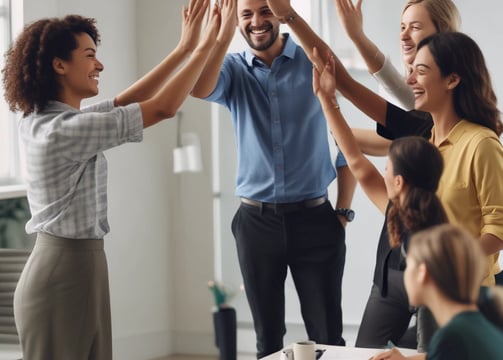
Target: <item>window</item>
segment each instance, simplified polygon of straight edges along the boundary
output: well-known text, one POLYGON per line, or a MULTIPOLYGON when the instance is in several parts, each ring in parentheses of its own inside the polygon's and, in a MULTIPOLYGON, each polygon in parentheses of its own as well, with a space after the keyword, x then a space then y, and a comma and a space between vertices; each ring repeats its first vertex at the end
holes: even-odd
MULTIPOLYGON (((11 191, 13 185, 19 185, 22 183, 21 179, 20 152, 16 129, 16 115, 10 112, 3 96, 4 91, 2 86, 2 95, 0 98, 0 192, 11 191)), ((19 3, 9 0, 0 0, 0 68, 4 67, 4 54, 8 49, 13 37, 13 11, 12 7, 13 3, 19 3)))

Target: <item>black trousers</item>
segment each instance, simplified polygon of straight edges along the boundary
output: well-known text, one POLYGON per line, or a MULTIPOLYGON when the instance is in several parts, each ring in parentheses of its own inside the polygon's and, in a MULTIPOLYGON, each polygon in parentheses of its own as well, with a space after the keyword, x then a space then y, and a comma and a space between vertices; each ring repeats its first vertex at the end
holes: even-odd
POLYGON ((253 318, 257 341, 257 359, 266 356, 283 348, 283 337, 286 332, 285 323, 285 300, 284 285, 289 267, 299 297, 301 312, 309 339, 325 344, 345 345, 342 334, 341 286, 345 260, 345 231, 329 201, 321 205, 313 208, 304 208, 291 212, 258 207, 242 203, 232 221, 232 230, 236 240, 238 257, 246 294, 253 318))
POLYGON ((414 313, 414 309, 410 307, 403 280, 403 271, 388 269, 388 292, 386 297, 382 297, 380 289, 374 284, 373 284, 369 298, 367 302, 359 329, 356 341, 356 347, 377 348, 383 348, 388 346, 390 341, 397 346, 411 348, 417 348, 416 328, 408 328, 412 316, 414 313), (413 331, 409 335, 407 331, 413 331))

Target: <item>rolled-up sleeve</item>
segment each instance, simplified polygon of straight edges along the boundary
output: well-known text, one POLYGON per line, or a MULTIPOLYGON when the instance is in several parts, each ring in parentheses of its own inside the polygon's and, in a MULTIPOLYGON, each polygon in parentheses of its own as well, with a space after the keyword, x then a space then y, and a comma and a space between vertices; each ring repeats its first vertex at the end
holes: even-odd
POLYGON ((475 168, 473 173, 475 174, 474 179, 476 186, 479 190, 478 194, 482 218, 482 222, 481 235, 486 234, 491 234, 497 237, 503 241, 503 148, 500 142, 495 138, 485 138, 478 146, 474 154, 473 165, 475 168))

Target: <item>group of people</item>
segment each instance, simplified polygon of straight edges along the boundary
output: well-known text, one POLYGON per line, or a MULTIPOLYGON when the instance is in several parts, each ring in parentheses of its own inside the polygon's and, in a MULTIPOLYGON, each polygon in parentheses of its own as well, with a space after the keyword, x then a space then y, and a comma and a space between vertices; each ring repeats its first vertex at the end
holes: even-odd
MULTIPOLYGON (((421 348, 428 359, 477 358, 496 359, 502 355, 503 330, 499 329, 497 310, 484 315, 476 308, 481 286, 494 286, 499 252, 503 247, 503 150, 499 137, 503 128, 489 74, 477 43, 459 31, 459 13, 451 0, 408 0, 403 10, 400 35, 407 73, 402 75, 363 32, 362 0, 334 0, 341 22, 376 77, 398 98, 395 106, 355 81, 332 51, 287 0, 221 0, 211 7, 208 0, 190 0, 182 15, 182 29, 179 44, 160 64, 112 100, 81 108, 81 100, 97 95, 99 74, 104 68, 96 56, 100 37, 94 20, 76 15, 38 20, 26 26, 9 50, 2 73, 6 100, 12 110, 24 113, 18 128, 26 153, 28 198, 32 215, 26 231, 37 233, 37 241, 15 291, 15 319, 26 359, 112 359, 109 289, 103 238, 109 230, 107 219, 105 149, 142 139, 143 129, 174 115, 189 95, 226 106, 232 114, 238 157, 236 195, 242 200, 232 222, 242 277, 255 328, 258 359, 281 349, 286 331, 284 282, 289 268, 295 284, 308 337, 322 344, 344 345, 341 290, 345 259, 345 225, 354 218, 351 202, 357 181, 385 218, 378 245, 373 283, 355 345, 382 348, 390 343, 421 348), (349 127, 338 104, 336 90, 378 123, 377 134, 349 127), (227 53, 237 26, 249 47, 240 53, 227 53), (364 154, 388 155, 385 172, 382 176, 364 154), (340 150, 334 167, 330 154, 327 127, 340 150), (328 199, 327 187, 337 178, 338 189, 335 207, 328 199), (410 319, 416 311, 420 330, 408 337, 410 319), (301 43, 297 45, 289 34, 279 32, 282 23, 288 26, 301 43), (204 14, 209 13, 207 23, 201 36, 204 14)), ((395 349, 376 355, 375 359, 402 358, 395 349)))

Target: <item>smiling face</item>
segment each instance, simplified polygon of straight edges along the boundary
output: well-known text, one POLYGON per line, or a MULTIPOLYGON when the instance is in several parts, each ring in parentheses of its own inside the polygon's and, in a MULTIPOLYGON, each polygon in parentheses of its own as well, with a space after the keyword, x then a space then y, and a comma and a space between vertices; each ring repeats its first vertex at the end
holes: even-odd
POLYGON ((426 7, 420 4, 415 4, 408 7, 402 14, 400 38, 403 60, 405 64, 412 64, 416 55, 416 47, 421 40, 437 32, 426 7))
POLYGON ((280 22, 273 14, 267 5, 266 0, 239 0, 237 5, 238 25, 241 33, 251 48, 257 51, 264 51, 270 48, 278 39, 280 22))
POLYGON ((59 77, 62 90, 60 100, 74 106, 78 101, 78 105, 82 99, 94 96, 98 94, 98 83, 99 73, 103 70, 103 66, 100 61, 96 58, 96 45, 90 36, 87 33, 75 34, 78 45, 76 49, 72 51, 70 60, 62 60, 58 58, 54 60, 54 68, 59 77))
POLYGON ((444 107, 452 101, 452 95, 450 91, 452 88, 451 77, 443 77, 438 66, 435 61, 427 45, 423 46, 418 52, 414 61, 411 72, 407 79, 407 83, 412 87, 415 99, 415 109, 433 113, 444 107))

